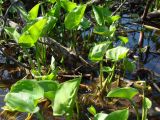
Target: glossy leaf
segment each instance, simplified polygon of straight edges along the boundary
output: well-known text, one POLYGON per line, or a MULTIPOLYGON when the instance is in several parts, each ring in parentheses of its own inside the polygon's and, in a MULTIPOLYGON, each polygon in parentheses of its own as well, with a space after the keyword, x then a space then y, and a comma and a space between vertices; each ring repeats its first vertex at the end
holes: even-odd
POLYGON ((103 60, 104 55, 106 51, 110 45, 110 42, 105 42, 98 44, 93 47, 93 50, 92 48, 89 54, 89 59, 93 61, 99 61, 103 60))
POLYGON ((125 44, 129 42, 127 41, 129 41, 127 37, 119 36, 117 37, 125 44))
POLYGON ((37 106, 38 101, 39 99, 44 97, 44 90, 38 85, 37 81, 33 80, 22 80, 17 82, 13 85, 12 86, 10 92, 5 96, 5 100, 7 108, 12 111, 16 111, 25 112, 34 113, 38 111, 40 109, 37 106))
POLYGON ((110 35, 110 31, 109 31, 108 27, 104 26, 96 26, 95 25, 94 30, 93 32, 100 35, 110 35))
POLYGON ((135 95, 139 93, 137 89, 130 87, 126 87, 122 88, 117 88, 110 91, 107 95, 107 97, 111 97, 122 98, 132 100, 135 95))
POLYGON ((52 101, 54 100, 56 91, 57 91, 59 85, 60 84, 55 81, 47 80, 40 80, 42 81, 38 81, 38 83, 44 90, 44 97, 47 98, 52 101))
POLYGON ((129 50, 128 48, 120 46, 118 46, 118 47, 110 49, 106 52, 106 58, 109 59, 113 60, 114 61, 123 60, 121 59, 125 58, 129 50))
POLYGON ((6 33, 13 37, 16 42, 18 43, 18 38, 19 40, 20 35, 16 30, 15 28, 7 27, 5 27, 5 31, 8 32, 6 33))
POLYGON ((110 25, 114 23, 120 19, 120 16, 118 15, 114 15, 116 16, 110 16, 106 17, 105 21, 110 25))
POLYGON ((80 5, 78 6, 70 12, 68 14, 65 18, 64 24, 65 22, 65 27, 70 30, 76 28, 80 23, 83 17, 86 7, 86 5, 80 5))
POLYGON ((41 3, 37 4, 29 11, 29 12, 28 16, 30 20, 33 20, 37 18, 40 4, 41 3))
POLYGON ((77 4, 73 2, 66 0, 61 0, 61 5, 66 11, 71 12, 76 6, 77 8, 77 4))
POLYGON ((52 106, 54 113, 53 111, 53 115, 58 116, 66 115, 66 114, 70 116, 71 116, 73 109, 73 108, 75 101, 76 96, 79 86, 80 82, 80 78, 75 78, 77 79, 70 80, 65 82, 61 84, 60 85, 56 93, 54 103, 53 101, 52 106))
POLYGON ((19 40, 19 44, 25 47, 30 47, 34 46, 34 45, 37 41, 40 36, 43 29, 46 24, 47 20, 46 19, 42 19, 40 20, 27 29, 20 37, 19 40))
POLYGON ((90 106, 89 108, 86 109, 93 115, 96 115, 96 108, 95 110, 94 106, 90 106))

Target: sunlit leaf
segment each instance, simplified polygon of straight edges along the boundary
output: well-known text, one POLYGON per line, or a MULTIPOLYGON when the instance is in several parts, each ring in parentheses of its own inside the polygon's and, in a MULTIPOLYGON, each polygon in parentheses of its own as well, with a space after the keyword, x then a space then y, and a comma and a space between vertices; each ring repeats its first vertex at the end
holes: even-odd
POLYGON ((110 45, 110 42, 105 42, 98 44, 93 47, 93 50, 92 48, 89 54, 89 59, 93 61, 99 61, 103 60, 104 55, 106 51, 110 45))
POLYGON ((117 61, 122 59, 125 58, 129 50, 128 48, 120 46, 118 46, 118 47, 107 50, 106 54, 106 58, 109 59, 114 60, 112 61, 117 61))
POLYGON ((104 25, 105 21, 104 21, 103 8, 104 7, 96 6, 91 7, 93 8, 93 11, 95 16, 96 22, 100 25, 104 25))
POLYGON ((37 81, 33 80, 22 80, 17 82, 13 85, 12 86, 10 91, 5 97, 6 106, 12 111, 16 111, 25 112, 33 113, 37 112, 39 108, 38 109, 37 104, 39 99, 44 97, 44 90, 38 85, 37 81))
POLYGON ((118 120, 116 119, 121 120, 128 120, 129 112, 129 110, 127 109, 122 109, 124 110, 119 110, 109 113, 111 114, 100 113, 96 114, 94 118, 94 120, 118 120))
POLYGON ((127 42, 128 44, 128 40, 129 41, 127 37, 119 36, 118 37, 122 42, 126 44, 127 42))
POLYGON ((105 21, 110 25, 113 23, 114 23, 120 19, 120 16, 118 15, 114 15, 116 16, 110 16, 106 17, 105 21))
POLYGON ((80 78, 75 78, 77 79, 70 80, 65 82, 61 84, 60 85, 56 93, 54 103, 53 101, 52 106, 54 113, 53 111, 53 115, 58 116, 67 115, 65 114, 71 115, 73 110, 73 108, 75 101, 76 96, 78 88, 79 88, 80 80, 80 78))
POLYGON ((96 108, 95 110, 94 106, 90 106, 89 108, 86 109, 93 115, 96 115, 96 108))
POLYGON ((118 117, 118 120, 128 120, 129 112, 129 110, 128 109, 124 109, 122 110, 118 110, 113 112, 109 114, 108 115, 106 120, 117 120, 118 117))
POLYGON ((132 100, 135 95, 139 93, 137 89, 130 87, 126 87, 122 88, 117 88, 110 91, 107 95, 107 97, 114 97, 119 98, 123 98, 127 99, 132 100))
POLYGON ((37 107, 37 103, 36 101, 30 93, 25 92, 21 92, 15 93, 16 92, 12 92, 8 93, 5 97, 6 107, 9 111, 18 111, 23 112, 34 113, 38 111, 40 109, 37 107))
POLYGON ((16 42, 18 43, 18 42, 20 35, 16 30, 15 28, 7 27, 5 27, 5 31, 8 32, 6 33, 13 37, 16 42))
POLYGON ((70 12, 68 14, 65 18, 64 24, 65 22, 65 27, 70 30, 75 28, 76 27, 80 24, 81 20, 83 17, 86 7, 86 5, 80 5, 78 6, 70 12))
POLYGON ((103 113, 99 113, 94 116, 94 120, 107 120, 107 118, 108 114, 103 113))
POLYGON ((71 12, 76 6, 77 8, 77 4, 73 2, 66 0, 61 0, 61 5, 66 11, 71 12))
POLYGON ((18 43, 23 46, 26 47, 30 47, 34 46, 34 45, 37 41, 40 36, 43 29, 46 24, 47 20, 46 19, 42 19, 40 20, 34 24, 30 27, 29 26, 28 30, 25 31, 20 37, 18 43))
POLYGON ((58 82, 49 80, 40 80, 42 81, 38 81, 38 83, 44 90, 44 97, 47 98, 52 101, 54 100, 56 91, 57 91, 59 84, 58 82))
POLYGON ((144 97, 144 107, 148 109, 150 109, 152 107, 152 103, 150 99, 146 97, 144 97))
POLYGON ((36 19, 38 15, 38 11, 39 9, 40 3, 37 4, 29 11, 28 16, 30 20, 32 20, 36 19))
POLYGON ((58 2, 48 11, 47 16, 59 18, 60 14, 60 9, 61 7, 59 2, 58 2))

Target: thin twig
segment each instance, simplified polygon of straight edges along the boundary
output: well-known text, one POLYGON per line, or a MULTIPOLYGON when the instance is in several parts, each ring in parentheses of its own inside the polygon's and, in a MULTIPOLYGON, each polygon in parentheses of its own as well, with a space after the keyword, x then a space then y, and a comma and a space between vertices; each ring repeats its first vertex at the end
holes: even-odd
POLYGON ((127 1, 128 0, 124 0, 124 2, 113 12, 111 16, 115 15, 120 9, 127 1))

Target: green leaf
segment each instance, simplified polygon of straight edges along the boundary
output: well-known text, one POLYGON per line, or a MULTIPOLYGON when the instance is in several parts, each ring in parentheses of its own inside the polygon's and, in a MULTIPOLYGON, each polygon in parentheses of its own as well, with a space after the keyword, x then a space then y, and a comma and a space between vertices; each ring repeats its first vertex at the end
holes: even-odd
POLYGON ((96 21, 100 26, 103 25, 104 25, 105 21, 104 21, 103 8, 104 7, 96 6, 92 6, 93 12, 95 16, 96 21))
POLYGON ((110 16, 106 17, 105 21, 110 25, 119 20, 120 18, 120 16, 118 15, 114 15, 116 16, 110 16))
POLYGON ((57 20, 57 18, 55 17, 48 16, 50 17, 46 17, 47 21, 47 22, 43 29, 42 35, 46 35, 47 33, 51 32, 51 30, 55 27, 57 20))
POLYGON ((10 92, 18 93, 19 92, 24 92, 28 93, 32 95, 34 99, 39 99, 43 97, 44 93, 43 89, 39 86, 36 80, 32 80, 28 79, 26 80, 21 80, 17 82, 13 85, 12 86, 10 92))
POLYGON ((127 37, 119 36, 117 37, 125 44, 129 42, 127 41, 129 41, 127 37))
POLYGON ((7 27, 5 27, 5 32, 6 30, 7 34, 14 38, 14 39, 18 44, 18 40, 20 36, 20 35, 16 30, 15 28, 7 27))
POLYGON ((38 85, 37 81, 33 80, 22 80, 17 82, 13 85, 12 86, 10 92, 5 96, 5 100, 7 108, 12 111, 16 111, 25 112, 34 113, 38 111, 40 109, 37 106, 38 101, 41 97, 42 99, 44 95, 44 90, 38 85))
POLYGON ((81 20, 83 17, 86 7, 86 5, 80 5, 78 6, 70 12, 68 14, 65 18, 64 24, 65 22, 65 27, 70 30, 74 29, 76 27, 80 24, 81 20))
POLYGON ((105 35, 109 36, 110 35, 110 31, 109 31, 108 27, 104 26, 96 26, 95 25, 94 30, 93 32, 100 35, 105 35))
POLYGON ((106 52, 106 58, 109 59, 113 60, 114 61, 123 60, 121 59, 125 58, 129 50, 128 48, 120 46, 118 46, 118 47, 110 49, 106 52))
POLYGON ((127 109, 123 109, 125 110, 119 110, 109 113, 111 114, 100 113, 96 114, 94 118, 94 120, 118 120, 116 119, 121 120, 127 120, 129 115, 129 110, 127 109))
POLYGON ((93 115, 96 115, 96 108, 95 110, 94 106, 90 106, 89 108, 86 109, 93 115))
POLYGON ((61 0, 61 5, 66 11, 70 12, 75 8, 77 7, 77 4, 73 2, 66 0, 61 0))
POLYGON ((65 82, 61 84, 60 85, 56 93, 54 102, 52 102, 52 108, 54 112, 53 111, 53 115, 57 116, 68 115, 66 116, 71 116, 73 109, 73 105, 74 107, 75 100, 79 86, 81 79, 82 78, 75 78, 77 79, 70 80, 65 82))
POLYGON ((37 18, 39 9, 40 3, 37 4, 29 11, 28 16, 30 20, 33 20, 37 18))
POLYGON ((135 63, 128 60, 129 59, 124 59, 124 69, 130 71, 128 72, 133 72, 136 68, 136 67, 135 63))
POLYGON ((43 29, 46 24, 47 20, 46 19, 42 19, 40 20, 27 29, 20 37, 18 43, 23 46, 26 47, 30 47, 34 46, 34 45, 37 41, 40 36, 43 29))
POLYGON ((85 30, 86 29, 87 29, 91 26, 91 22, 87 19, 84 17, 83 18, 78 29, 82 29, 81 28, 85 30))
POLYGON ((122 88, 117 88, 110 91, 107 95, 107 97, 114 97, 119 98, 123 98, 127 99, 132 100, 135 95, 139 93, 137 89, 130 87, 126 87, 122 88))
POLYGON ((54 100, 57 89, 58 89, 59 83, 55 81, 47 80, 40 80, 42 81, 38 81, 38 83, 44 90, 44 97, 47 98, 52 101, 54 100))
POLYGON ((57 1, 55 0, 47 0, 48 2, 55 3, 57 1))
POLYGON ((34 113, 38 111, 40 109, 37 107, 37 103, 30 93, 25 92, 13 93, 15 92, 12 92, 8 93, 5 97, 5 99, 6 105, 4 109, 8 108, 7 109, 7 110, 12 111, 18 111, 23 112, 34 113))
POLYGON ((113 112, 109 114, 108 115, 106 119, 104 120, 117 120, 118 117, 118 120, 128 120, 129 112, 129 110, 128 109, 124 109, 122 110, 118 110, 113 112))
POLYGON ((108 114, 103 113, 99 113, 94 116, 94 120, 106 120, 108 115, 108 114))
POLYGON ((110 67, 103 67, 103 72, 105 72, 109 73, 113 71, 114 70, 110 67))
POLYGON ((98 44, 93 47, 93 49, 91 49, 90 53, 89 51, 89 59, 93 61, 99 61, 103 60, 104 55, 106 51, 109 47, 110 46, 110 42, 105 42, 98 44))
POLYGON ((59 2, 57 2, 49 11, 47 14, 47 16, 59 18, 60 14, 60 9, 61 7, 59 2))
POLYGON ((146 97, 144 97, 144 106, 145 108, 150 109, 152 105, 152 103, 150 99, 146 97))

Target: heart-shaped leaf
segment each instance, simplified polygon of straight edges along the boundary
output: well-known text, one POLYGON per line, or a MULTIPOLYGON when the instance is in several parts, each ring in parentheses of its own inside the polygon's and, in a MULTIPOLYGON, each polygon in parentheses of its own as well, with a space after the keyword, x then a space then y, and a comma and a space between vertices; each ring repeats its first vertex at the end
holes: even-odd
POLYGON ((65 22, 65 27, 70 30, 71 30, 78 26, 80 23, 83 17, 86 7, 86 5, 80 5, 75 8, 70 12, 68 14, 65 18, 64 24, 65 22))
POLYGON ((11 87, 11 90, 10 91, 5 97, 6 106, 9 110, 14 111, 18 111, 23 112, 34 113, 38 111, 40 109, 37 106, 38 101, 39 99, 44 97, 44 90, 38 85, 37 81, 33 80, 22 80, 17 82, 11 87))
POLYGON ((118 46, 118 47, 110 49, 106 52, 106 58, 109 59, 113 60, 114 61, 123 60, 121 59, 125 58, 129 50, 128 48, 120 46, 118 46))
POLYGON ((110 45, 110 42, 105 42, 98 44, 93 47, 93 50, 92 48, 89 54, 89 59, 93 61, 99 61, 103 60, 104 55, 106 51, 110 45))
POLYGON ((58 116, 66 115, 71 116, 73 109, 73 108, 75 101, 76 96, 79 86, 81 79, 79 78, 75 78, 77 79, 70 80, 65 82, 61 84, 60 85, 57 91, 56 92, 55 98, 53 102, 52 103, 53 115, 58 116))
POLYGON ((41 34, 43 29, 47 22, 47 19, 42 19, 40 20, 27 29, 20 37, 18 43, 24 47, 30 47, 34 46, 34 45, 37 41, 41 34))
POLYGON ((117 88, 110 91, 107 95, 107 97, 111 97, 122 98, 132 100, 135 95, 139 93, 137 89, 130 87, 126 87, 122 88, 117 88))

